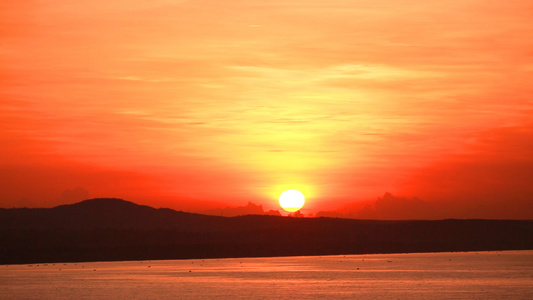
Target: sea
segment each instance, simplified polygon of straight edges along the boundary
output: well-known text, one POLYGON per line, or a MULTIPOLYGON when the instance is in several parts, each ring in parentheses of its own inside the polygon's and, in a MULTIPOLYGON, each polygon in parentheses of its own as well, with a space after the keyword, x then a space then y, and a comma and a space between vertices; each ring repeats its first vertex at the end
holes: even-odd
POLYGON ((59 263, 15 265, 0 265, 0 299, 533 299, 533 251, 497 251, 489 252, 425 253, 283 257, 137 261, 59 263))

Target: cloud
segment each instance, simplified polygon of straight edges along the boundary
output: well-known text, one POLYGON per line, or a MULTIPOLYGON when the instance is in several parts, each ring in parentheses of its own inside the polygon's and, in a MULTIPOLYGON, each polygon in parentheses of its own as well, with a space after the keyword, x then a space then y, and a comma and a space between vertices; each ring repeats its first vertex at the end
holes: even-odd
POLYGON ((314 216, 312 214, 308 215, 304 214, 299 210, 293 213, 288 214, 289 217, 299 218, 312 217, 314 216))
POLYGON ((343 218, 366 219, 393 220, 431 219, 438 219, 442 218, 442 212, 435 206, 416 197, 409 198, 405 197, 399 197, 395 196, 390 193, 386 193, 381 197, 374 201, 369 201, 362 203, 355 203, 347 205, 343 209, 336 211, 321 211, 316 214, 316 217, 334 217, 343 218))
MULTIPOLYGON (((17 205, 25 197, 38 206, 55 204, 64 189, 82 185, 95 195, 144 197, 152 206, 165 193, 164 203, 173 208, 197 205, 206 198, 236 206, 254 199, 259 186, 274 186, 280 183, 303 182, 315 187, 325 202, 334 197, 344 204, 355 197, 367 199, 389 191, 403 195, 416 195, 430 203, 471 197, 527 200, 531 164, 519 155, 532 157, 528 140, 495 135, 504 145, 478 140, 481 151, 449 158, 437 165, 434 161, 462 148, 465 142, 477 132, 512 122, 526 108, 531 109, 531 44, 523 35, 532 29, 529 1, 432 1, 383 2, 363 3, 356 1, 185 1, 96 1, 82 6, 70 1, 49 0, 46 7, 24 0, 1 3, 0 20, 2 50, 0 79, 0 205, 17 205), (395 187, 399 179, 406 180, 412 170, 432 166, 421 171, 408 193, 395 187), (482 149, 484 144, 492 146, 492 154, 482 149)), ((387 208, 398 204, 390 199, 381 201, 384 207, 370 206, 367 215, 391 216, 387 208)), ((404 205, 421 205, 410 198, 404 205)), ((531 135, 516 133, 532 140, 531 135)))
POLYGON ((383 197, 377 199, 373 205, 367 205, 361 210, 350 215, 356 218, 367 219, 433 219, 438 218, 439 214, 436 207, 416 197, 411 198, 403 197, 396 197, 389 193, 385 193, 383 197))
POLYGON ((438 203, 451 217, 474 218, 486 218, 533 219, 533 120, 502 127, 479 134, 471 139, 471 145, 462 153, 447 156, 437 163, 420 170, 412 178, 405 182, 411 194, 418 195, 433 202, 438 203))
POLYGON ((249 203, 245 206, 232 207, 218 208, 201 211, 200 213, 211 215, 225 216, 227 217, 247 215, 272 215, 281 216, 280 212, 276 210, 271 210, 264 212, 262 205, 257 205, 251 202, 247 202, 249 203))

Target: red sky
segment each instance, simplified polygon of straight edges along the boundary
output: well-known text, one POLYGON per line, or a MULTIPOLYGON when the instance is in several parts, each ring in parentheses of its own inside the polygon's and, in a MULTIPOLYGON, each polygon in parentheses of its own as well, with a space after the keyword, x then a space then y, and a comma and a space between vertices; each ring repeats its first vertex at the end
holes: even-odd
POLYGON ((533 219, 533 7, 531 0, 503 1, 328 1, 322 0, 288 1, 229 0, 171 1, 29 1, 22 0, 0 3, 0 207, 48 207, 95 197, 117 197, 147 205, 194 211, 243 206, 249 202, 278 211, 277 197, 284 189, 297 188, 308 197, 303 214, 315 214, 321 211, 355 217, 382 218, 419 218, 468 217, 533 219))

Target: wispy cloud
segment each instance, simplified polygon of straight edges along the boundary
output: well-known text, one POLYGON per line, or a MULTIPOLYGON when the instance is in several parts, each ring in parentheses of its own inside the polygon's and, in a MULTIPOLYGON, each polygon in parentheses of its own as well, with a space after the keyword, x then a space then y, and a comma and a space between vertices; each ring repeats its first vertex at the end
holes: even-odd
MULTIPOLYGON (((316 204, 325 203, 328 194, 337 201, 397 191, 404 176, 464 151, 473 144, 488 148, 479 138, 486 132, 507 126, 522 126, 533 105, 531 44, 526 37, 533 31, 530 1, 490 2, 475 0, 446 2, 408 1, 236 1, 95 1, 84 4, 54 0, 41 5, 24 1, 2 4, 0 19, 2 49, 0 83, 0 133, 5 161, 44 161, 66 166, 73 161, 111 169, 138 170, 157 173, 160 181, 183 188, 167 188, 176 198, 191 194, 201 183, 213 186, 213 190, 239 194, 234 202, 247 203, 247 197, 271 197, 266 188, 291 183, 315 187, 316 204), (208 182, 200 180, 201 174, 214 173, 208 182), (194 179, 187 185, 187 175, 194 179)), ((75 186, 87 186, 82 182, 56 188, 59 192, 75 186)), ((531 145, 514 143, 513 152, 531 145)))

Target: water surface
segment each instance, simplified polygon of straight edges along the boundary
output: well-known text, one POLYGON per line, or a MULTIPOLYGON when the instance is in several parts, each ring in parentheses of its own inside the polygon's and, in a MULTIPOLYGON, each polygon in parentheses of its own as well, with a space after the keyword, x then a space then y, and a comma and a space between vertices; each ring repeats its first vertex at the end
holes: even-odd
POLYGON ((233 299, 416 299, 533 299, 533 251, 505 251, 499 252, 435 253, 292 257, 145 261, 73 263, 18 265, 0 265, 0 299, 188 299, 204 299, 208 298, 233 299))

